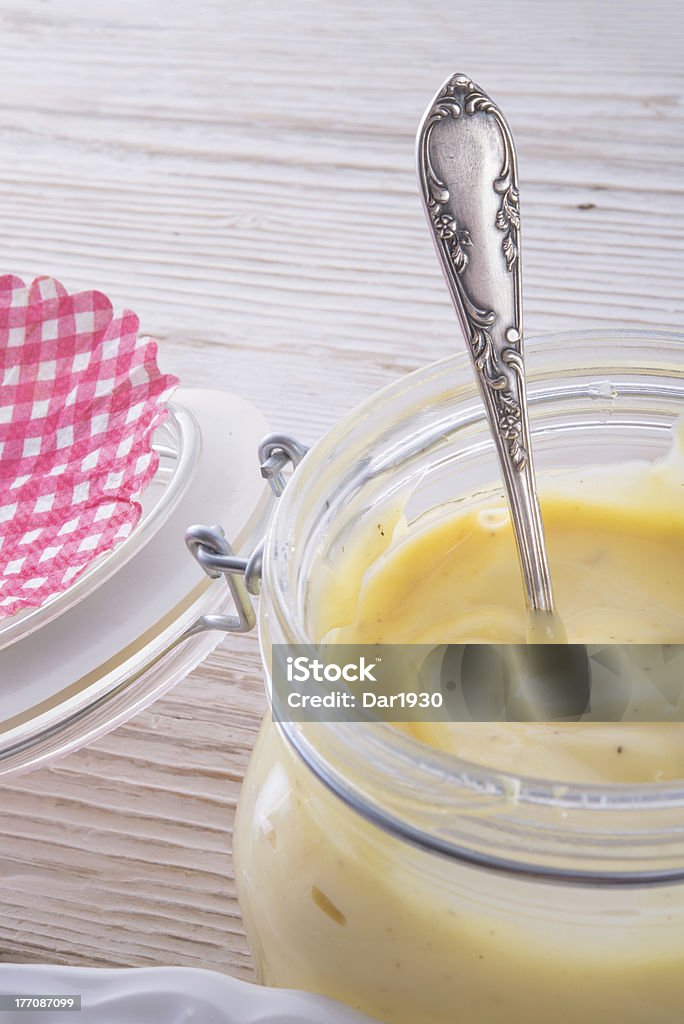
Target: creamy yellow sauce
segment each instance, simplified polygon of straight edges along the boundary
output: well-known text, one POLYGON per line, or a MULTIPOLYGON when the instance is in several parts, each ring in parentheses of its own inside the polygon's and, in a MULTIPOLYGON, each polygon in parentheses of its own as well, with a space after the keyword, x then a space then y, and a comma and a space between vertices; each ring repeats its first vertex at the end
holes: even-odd
MULTIPOLYGON (((526 639, 528 622, 512 528, 501 497, 464 509, 439 510, 410 527, 396 508, 369 525, 314 584, 317 637, 338 643, 523 643, 526 639)), ((571 643, 678 644, 684 642, 684 466, 681 430, 668 457, 651 464, 634 464, 547 479, 542 502, 546 537, 557 607, 571 643)), ((424 743, 498 770, 567 781, 641 782, 684 777, 684 724, 629 724, 420 723, 403 727, 424 743)))
POLYGON ((234 859, 241 907, 260 982, 334 997, 386 1024, 624 1024, 680 1024, 684 1005, 684 893, 681 886, 618 888, 553 885, 481 870, 421 850, 395 838, 364 819, 323 786, 270 721, 265 722, 243 788, 236 825, 234 859))
MULTIPOLYGON (((364 819, 327 790, 268 720, 252 759, 240 803, 234 851, 241 905, 260 979, 269 984, 300 988, 337 998, 388 1024, 679 1024, 684 1013, 684 887, 680 885, 622 888, 549 884, 472 867, 400 841, 364 819)), ((411 524, 405 519, 403 499, 371 513, 311 580, 312 627, 316 638, 344 642, 524 642, 526 619, 516 554, 502 495, 485 500, 441 509, 411 524)), ((543 510, 558 606, 571 642, 681 643, 684 639, 684 475, 677 451, 666 461, 548 479, 543 489, 543 510)), ((621 782, 684 777, 684 726, 657 724, 477 724, 407 726, 419 740, 499 771, 568 781, 621 782)), ((562 836, 563 811, 556 820, 562 836)))

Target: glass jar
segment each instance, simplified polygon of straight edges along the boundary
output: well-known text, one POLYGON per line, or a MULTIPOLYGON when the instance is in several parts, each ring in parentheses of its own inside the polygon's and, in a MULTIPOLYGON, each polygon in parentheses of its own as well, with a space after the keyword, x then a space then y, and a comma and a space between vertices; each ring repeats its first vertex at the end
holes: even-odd
MULTIPOLYGON (((263 725, 243 788, 235 834, 235 869, 243 914, 261 982, 330 995, 390 1024, 541 1024, 600 1020, 604 1024, 673 1024, 684 1015, 684 782, 635 785, 560 785, 552 780, 513 777, 428 748, 388 725, 363 723, 280 723, 263 725)), ((466 352, 404 378, 370 399, 337 425, 308 455, 287 485, 265 544, 260 618, 262 653, 268 681, 271 644, 314 641, 311 581, 326 573, 330 585, 352 588, 359 582, 335 578, 336 553, 382 511, 402 509, 410 524, 426 513, 496 486, 496 461, 466 352)), ((607 331, 540 338, 526 344, 530 414, 540 481, 550 470, 659 456, 668 449, 673 421, 684 409, 684 338, 655 332, 607 331)))

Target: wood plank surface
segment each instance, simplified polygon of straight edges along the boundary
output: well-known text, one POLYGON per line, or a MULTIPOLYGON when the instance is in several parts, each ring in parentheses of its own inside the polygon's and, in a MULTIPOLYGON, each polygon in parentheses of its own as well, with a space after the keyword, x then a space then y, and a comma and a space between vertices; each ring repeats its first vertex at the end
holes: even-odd
MULTIPOLYGON (((607 2, 400 0, 381 2, 186 0, 0 0, 0 202, 3 268, 26 277, 51 272, 71 288, 98 287, 140 314, 144 331, 160 339, 162 363, 190 385, 212 384, 241 392, 265 410, 274 428, 291 430, 310 443, 355 403, 382 385, 462 344, 424 224, 415 181, 413 139, 420 115, 441 82, 453 71, 466 71, 500 102, 516 134, 521 174, 527 334, 568 327, 649 325, 680 330, 684 305, 681 281, 684 250, 683 9, 679 2, 607 2)), ((264 704, 255 638, 227 639, 205 665, 149 710, 82 752, 0 786, 0 960, 122 966, 170 964, 205 966, 249 978, 251 967, 235 897, 231 860, 232 823, 241 780, 264 704)))

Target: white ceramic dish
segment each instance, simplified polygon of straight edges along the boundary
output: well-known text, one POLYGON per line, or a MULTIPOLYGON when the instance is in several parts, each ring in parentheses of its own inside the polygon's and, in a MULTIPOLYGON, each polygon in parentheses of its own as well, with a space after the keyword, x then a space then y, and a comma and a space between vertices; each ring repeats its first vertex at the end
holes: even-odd
POLYGON ((58 1010, 6 1010, 0 1013, 2 1024, 168 1024, 372 1024, 371 1020, 338 1003, 306 993, 261 987, 210 971, 175 967, 113 970, 7 964, 0 966, 0 995, 81 995, 81 1011, 58 1010))

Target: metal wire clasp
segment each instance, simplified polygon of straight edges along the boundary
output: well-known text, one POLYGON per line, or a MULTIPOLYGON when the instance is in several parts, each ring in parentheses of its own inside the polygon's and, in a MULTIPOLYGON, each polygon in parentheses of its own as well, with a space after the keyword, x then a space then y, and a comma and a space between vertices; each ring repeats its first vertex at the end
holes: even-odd
POLYGON ((290 461, 295 469, 308 452, 308 448, 287 434, 272 433, 266 436, 259 446, 258 453, 261 469, 261 476, 267 479, 276 498, 282 494, 286 485, 283 469, 290 461))
MULTIPOLYGON (((235 603, 236 615, 204 615, 194 625, 187 635, 214 629, 226 632, 248 632, 255 626, 256 616, 250 595, 258 595, 260 591, 264 541, 259 544, 248 559, 234 554, 221 526, 193 525, 185 533, 186 546, 207 575, 213 578, 224 576, 235 603)), ((309 449, 287 434, 274 433, 265 437, 259 446, 258 453, 262 476, 267 479, 276 498, 282 494, 287 482, 283 471, 289 462, 296 468, 309 449)))

